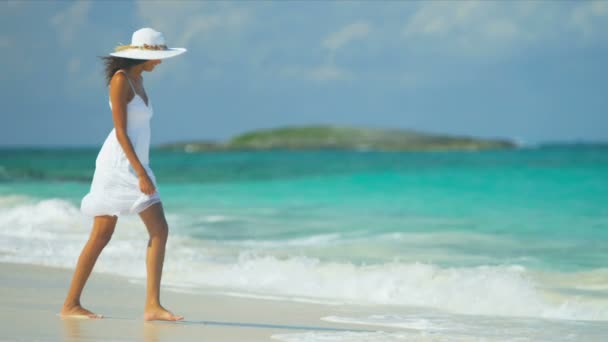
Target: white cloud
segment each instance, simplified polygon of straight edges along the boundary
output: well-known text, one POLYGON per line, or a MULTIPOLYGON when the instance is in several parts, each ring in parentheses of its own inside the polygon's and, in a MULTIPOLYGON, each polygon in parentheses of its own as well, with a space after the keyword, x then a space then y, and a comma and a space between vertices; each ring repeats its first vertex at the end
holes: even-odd
POLYGON ((592 1, 590 5, 592 8, 592 13, 597 16, 607 16, 608 14, 608 2, 604 1, 592 1))
POLYGON ((338 30, 327 35, 321 42, 321 46, 328 49, 325 62, 321 65, 310 67, 289 67, 282 69, 281 74, 285 77, 303 79, 311 81, 336 81, 353 80, 355 77, 354 73, 343 68, 337 67, 334 62, 334 58, 336 51, 353 41, 367 38, 371 30, 371 26, 368 22, 360 21, 348 25, 338 30))
POLYGON ((408 19, 400 33, 409 44, 423 50, 430 49, 454 55, 476 56, 503 55, 531 44, 548 41, 559 41, 564 34, 573 33, 589 36, 608 33, 608 1, 576 2, 572 3, 554 2, 511 1, 444 1, 432 2, 421 2, 421 4, 408 19))
POLYGON ((535 35, 536 27, 525 27, 524 23, 534 11, 534 7, 510 3, 473 1, 452 1, 448 2, 424 2, 410 18, 403 29, 402 33, 406 40, 418 40, 423 43, 429 43, 457 54, 469 55, 474 54, 485 55, 500 52, 512 47, 515 43, 531 41, 535 35))
POLYGON ((584 36, 588 38, 598 34, 608 34, 608 1, 592 1, 590 2, 585 2, 579 5, 572 13, 570 21, 572 27, 584 36))
POLYGON ((186 26, 179 39, 178 42, 183 45, 189 45, 193 39, 210 34, 215 30, 229 29, 227 30, 239 29, 247 23, 248 17, 247 12, 240 10, 235 10, 230 12, 207 16, 203 15, 191 19, 186 26))
POLYGON ((322 46, 323 46, 331 50, 337 50, 351 41, 367 37, 370 31, 370 25, 366 22, 361 21, 348 25, 341 29, 328 35, 323 41, 322 46))
MULTIPOLYGON (((200 50, 207 60, 212 60, 217 64, 222 61, 228 61, 239 58, 240 37, 252 20, 252 15, 246 8, 234 6, 231 2, 184 1, 178 2, 141 0, 137 2, 136 13, 141 21, 141 25, 163 32, 169 46, 187 48, 190 56, 200 50)), ((190 76, 191 69, 188 65, 188 58, 178 63, 171 63, 155 72, 159 76, 172 72, 172 78, 183 81, 187 80, 190 76)), ((203 75, 204 79, 222 73, 221 66, 217 65, 207 66, 206 70, 212 67, 215 71, 209 75, 203 75)))
POLYGON ((310 81, 326 81, 349 80, 355 78, 351 72, 329 65, 321 65, 323 66, 311 67, 289 67, 285 68, 281 71, 281 75, 285 77, 309 80, 310 81))
POLYGON ((50 19, 50 23, 58 32, 62 43, 69 44, 73 42, 77 34, 82 28, 87 21, 92 2, 85 0, 80 1, 76 1, 63 11, 56 14, 50 19))
POLYGON ((170 45, 187 47, 197 45, 204 45, 208 44, 210 36, 215 36, 244 29, 251 16, 245 9, 233 7, 226 3, 188 2, 172 2, 138 1, 137 6, 137 13, 146 26, 152 27, 164 33, 170 45))
POLYGON ((465 26, 469 25, 479 11, 482 4, 478 2, 468 1, 462 2, 427 2, 422 5, 410 19, 403 32, 404 36, 431 35, 446 35, 465 26))

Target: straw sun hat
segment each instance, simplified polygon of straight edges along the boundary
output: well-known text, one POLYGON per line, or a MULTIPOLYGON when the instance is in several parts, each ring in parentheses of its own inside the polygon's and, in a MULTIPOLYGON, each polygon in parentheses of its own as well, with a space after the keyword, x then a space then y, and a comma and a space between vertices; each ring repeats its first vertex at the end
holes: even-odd
POLYGON ((185 48, 167 48, 164 37, 162 33, 150 28, 141 28, 133 33, 131 43, 130 45, 121 45, 115 48, 115 52, 110 53, 111 56, 134 59, 152 60, 155 59, 164 59, 177 56, 187 51, 185 48))

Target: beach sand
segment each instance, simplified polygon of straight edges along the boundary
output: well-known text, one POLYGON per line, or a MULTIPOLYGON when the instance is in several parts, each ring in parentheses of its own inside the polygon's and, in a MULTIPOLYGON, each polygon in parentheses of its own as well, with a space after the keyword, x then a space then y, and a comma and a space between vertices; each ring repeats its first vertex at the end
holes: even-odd
MULTIPOLYGON (((102 320, 62 319, 58 316, 73 270, 18 264, 0 263, 0 341, 232 341, 277 341, 270 336, 277 334, 357 331, 365 334, 379 330, 377 326, 351 325, 321 321, 321 317, 334 315, 364 313, 371 309, 364 306, 344 305, 332 305, 237 297, 211 293, 191 294, 162 290, 162 304, 177 314, 185 315, 185 320, 177 323, 159 322, 145 322, 142 317, 145 289, 144 284, 133 283, 124 278, 93 272, 82 298, 83 306, 106 316, 102 320)), ((382 331, 389 332, 393 329, 382 327, 382 331)))

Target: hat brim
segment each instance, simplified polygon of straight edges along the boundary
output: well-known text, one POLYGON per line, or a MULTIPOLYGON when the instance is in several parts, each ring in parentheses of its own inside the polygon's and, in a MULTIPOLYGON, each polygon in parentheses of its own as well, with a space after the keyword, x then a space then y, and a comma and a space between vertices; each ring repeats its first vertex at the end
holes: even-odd
POLYGON ((135 59, 147 60, 164 59, 174 57, 182 54, 187 51, 185 48, 169 48, 165 50, 152 50, 132 49, 128 49, 110 53, 111 56, 126 58, 135 59))

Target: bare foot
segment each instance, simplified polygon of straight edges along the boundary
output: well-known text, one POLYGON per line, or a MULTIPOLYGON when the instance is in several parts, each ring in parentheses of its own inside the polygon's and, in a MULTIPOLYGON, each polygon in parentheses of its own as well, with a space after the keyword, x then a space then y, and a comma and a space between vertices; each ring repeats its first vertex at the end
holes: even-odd
POLYGON ((63 307, 59 315, 63 318, 78 318, 95 319, 99 319, 103 318, 103 316, 92 312, 86 309, 79 305, 69 307, 63 307))
POLYGON ((182 316, 175 315, 161 306, 156 306, 151 308, 146 308, 144 314, 144 320, 149 321, 157 320, 166 321, 176 321, 183 320, 184 317, 182 316))

